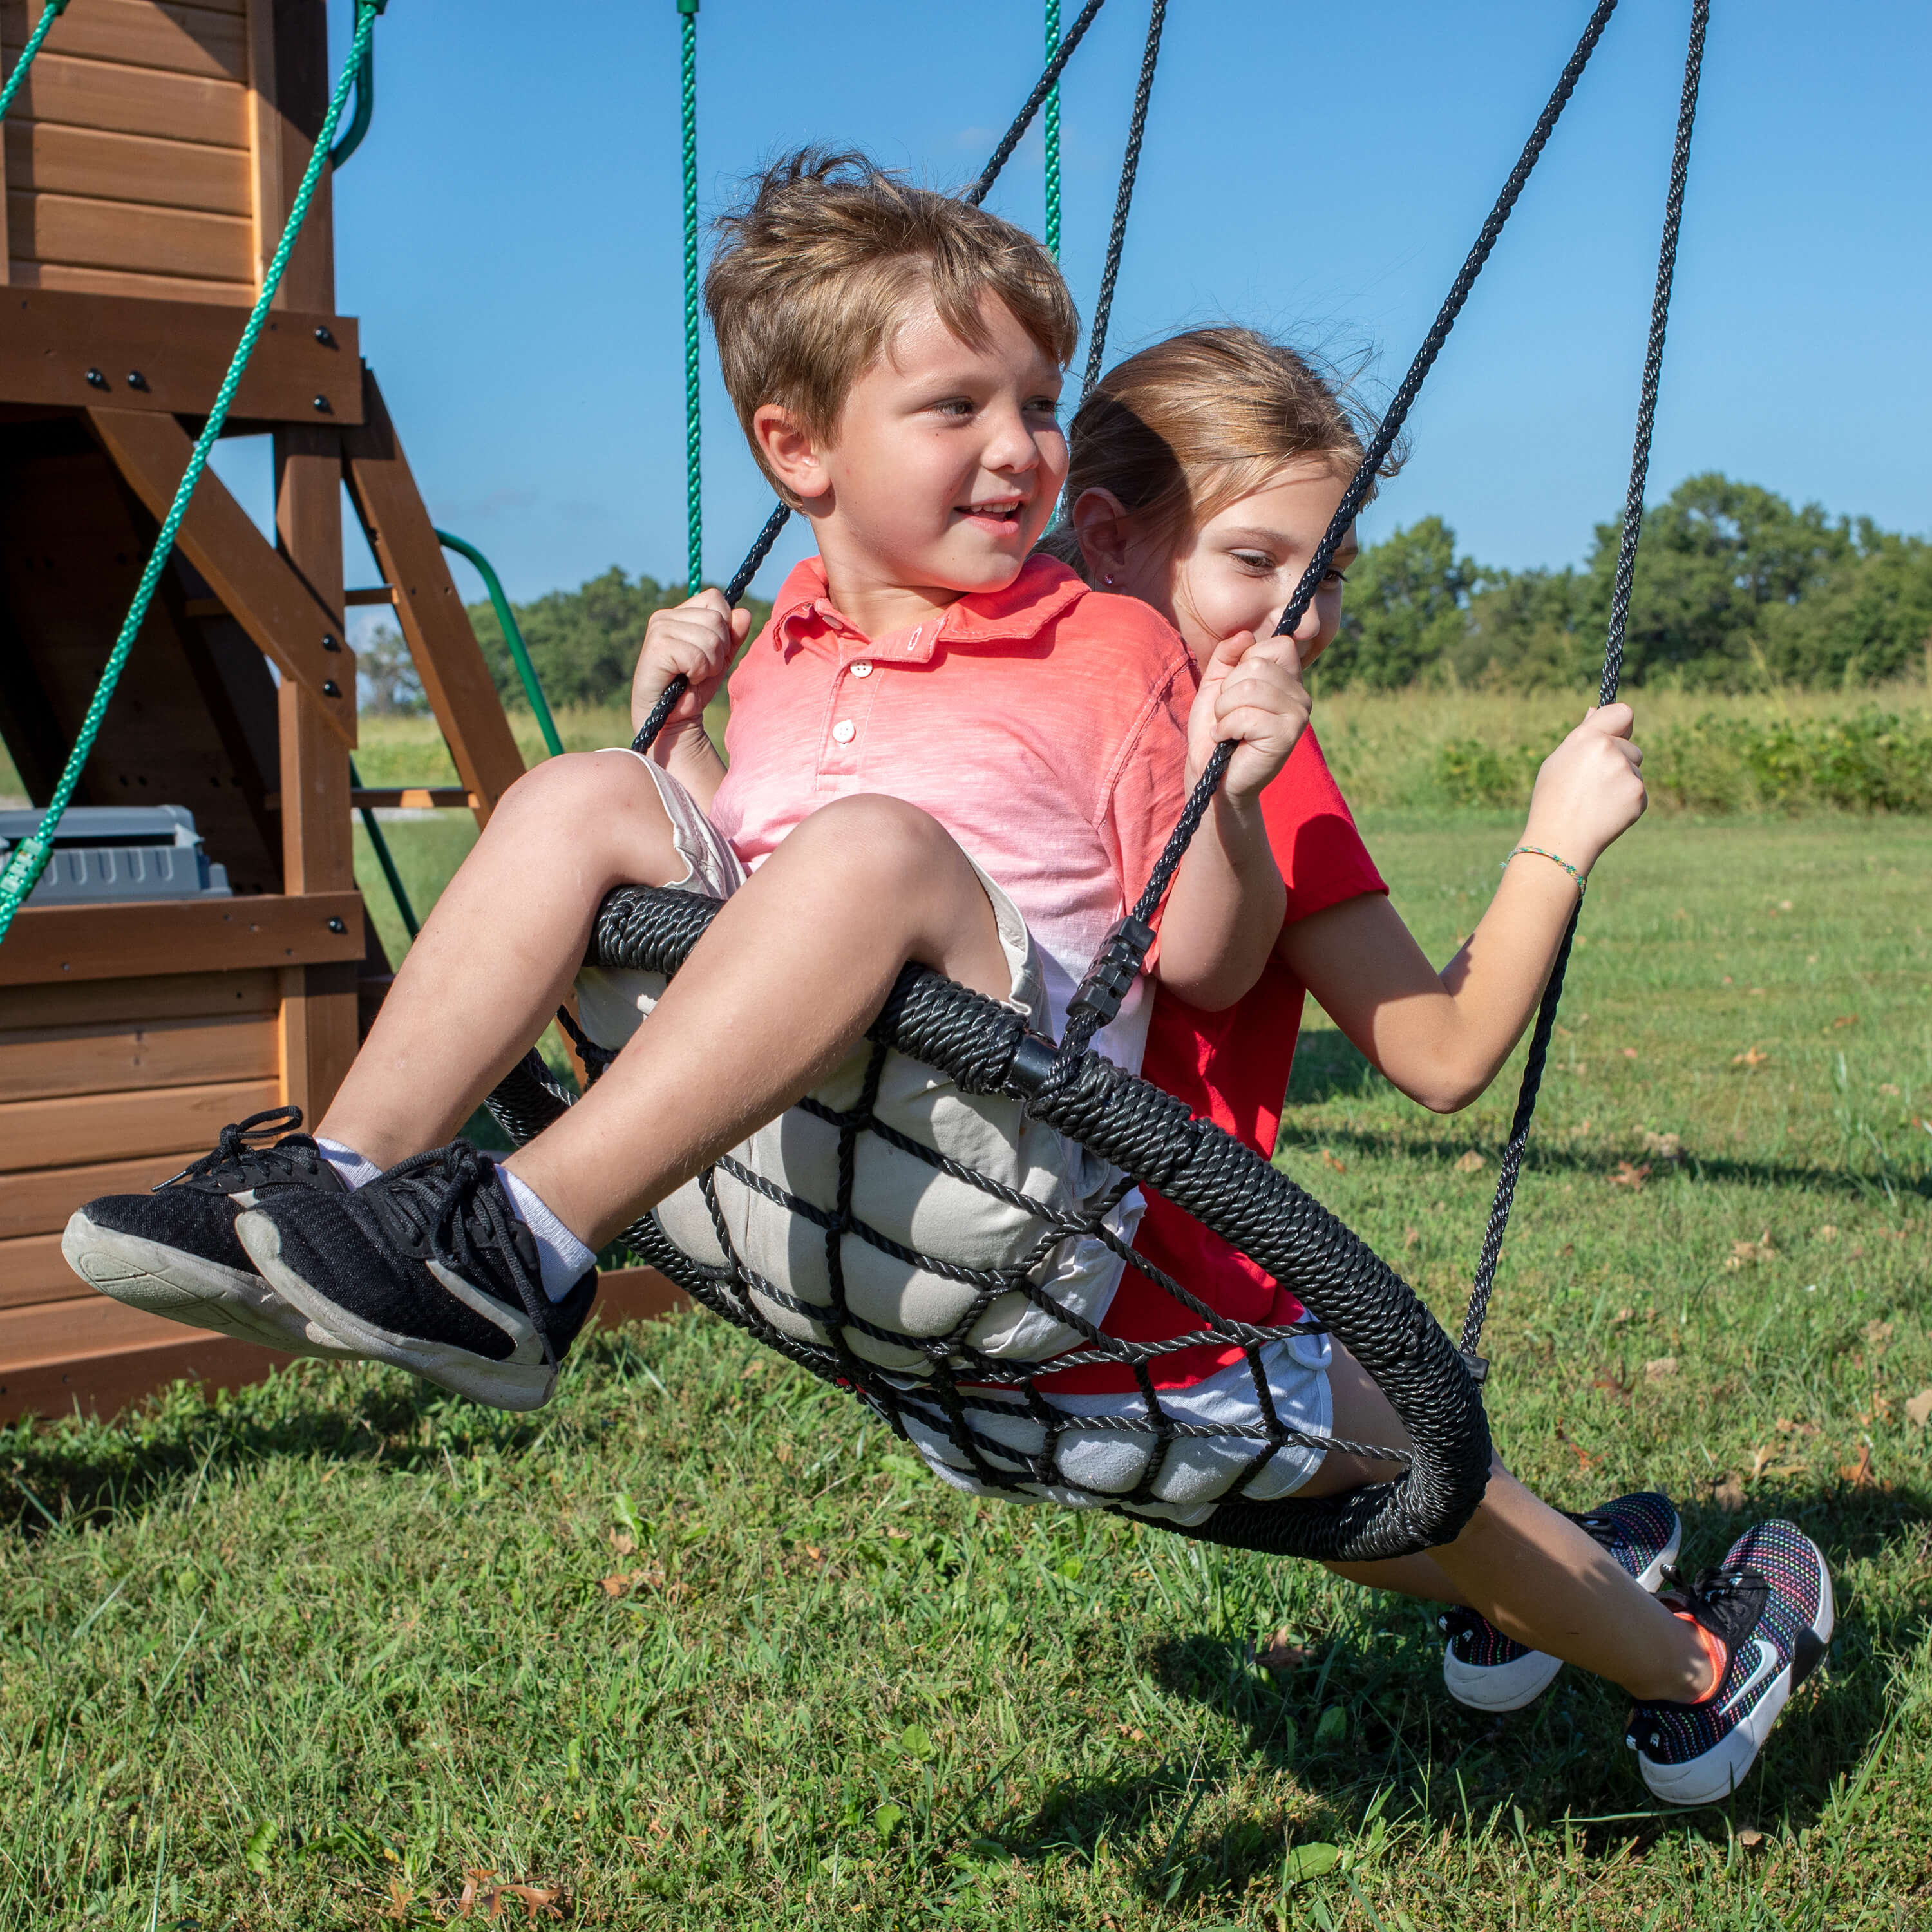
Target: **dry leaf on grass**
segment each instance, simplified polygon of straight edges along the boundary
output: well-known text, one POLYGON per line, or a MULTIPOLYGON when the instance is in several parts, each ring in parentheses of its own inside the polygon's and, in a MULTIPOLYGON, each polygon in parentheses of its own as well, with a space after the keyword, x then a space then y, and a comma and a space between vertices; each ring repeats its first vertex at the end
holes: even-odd
POLYGON ((1324 1164, 1331 1170, 1339 1173, 1344 1173, 1348 1171, 1346 1164, 1328 1149, 1324 1148, 1321 1150, 1321 1158, 1324 1164))
POLYGON ((1644 1365, 1645 1376, 1648 1382, 1654 1382, 1670 1378, 1677 1373, 1678 1364, 1677 1358, 1673 1354, 1647 1360, 1644 1365))
POLYGON ((1875 1319, 1866 1324, 1863 1331, 1865 1340, 1874 1353, 1882 1353, 1888 1345, 1894 1334, 1894 1324, 1889 1321, 1875 1319))
POLYGON ((1928 1388, 1909 1400, 1905 1405, 1905 1412, 1907 1419, 1914 1426, 1923 1429, 1932 1420, 1932 1388, 1928 1388))
POLYGON ((608 1535, 608 1540, 615 1552, 620 1556, 629 1556, 636 1548, 635 1539, 629 1532, 612 1530, 608 1535))
POLYGON ((1592 1386, 1608 1394, 1614 1400, 1628 1404, 1631 1399, 1630 1386, 1606 1367, 1599 1370, 1592 1378, 1592 1386))
POLYGON ((607 1595, 614 1598, 621 1595, 628 1586, 630 1580, 627 1575, 620 1573, 608 1576, 602 1579, 601 1586, 607 1595))
POLYGON ((1731 1065, 1754 1068, 1766 1062, 1771 1056, 1754 1046, 1732 1057, 1731 1065))
POLYGON ((1734 1240, 1732 1244, 1732 1253, 1724 1261, 1724 1267, 1729 1270, 1736 1271, 1744 1267, 1775 1258, 1778 1252, 1772 1244, 1767 1230, 1762 1232, 1756 1241, 1734 1240))
POLYGON ((1589 1454, 1570 1438, 1562 1422, 1559 1420, 1555 1426, 1554 1432, 1558 1440, 1562 1442, 1578 1458, 1580 1472, 1586 1473, 1595 1465, 1604 1460, 1601 1456, 1589 1454))
POLYGON ((1861 1445, 1858 1457, 1855 1464, 1840 1466, 1839 1474, 1854 1490, 1862 1490, 1880 1486, 1872 1472, 1872 1450, 1870 1442, 1861 1445))
POLYGON ((1640 1190, 1651 1174, 1652 1168, 1648 1162, 1637 1166, 1625 1159, 1620 1162, 1616 1172, 1609 1177, 1610 1184, 1629 1189, 1634 1191, 1640 1190))
POLYGON ((1780 1435, 1797 1435, 1806 1437, 1814 1437, 1820 1432, 1819 1426, 1814 1423, 1796 1421, 1780 1417, 1775 1420, 1774 1426, 1780 1435))
POLYGON ((1481 1153, 1472 1149, 1467 1151, 1454 1163, 1455 1171, 1465 1174, 1473 1174, 1481 1171, 1486 1166, 1486 1158, 1481 1153))
POLYGON ((1664 1160, 1673 1162, 1681 1159, 1682 1150, 1682 1137, 1676 1132, 1658 1132, 1646 1129, 1641 1134, 1641 1143, 1645 1151, 1664 1160))
POLYGON ((568 1888, 562 1884, 544 1886, 496 1881, 493 1871, 476 1870, 465 1872, 465 1882, 456 1907, 459 1913, 482 1907, 492 1920, 500 1918, 506 1902, 514 1898, 526 1905, 529 1916, 560 1919, 569 1901, 568 1888))
POLYGON ((1313 1650, 1296 1642, 1292 1629, 1285 1627, 1276 1630, 1256 1649, 1256 1660, 1266 1670, 1284 1673, 1302 1668, 1312 1658, 1313 1650))
POLYGON ((1712 1499, 1718 1508, 1727 1514, 1736 1514, 1744 1507, 1746 1499, 1744 1488, 1735 1474, 1728 1473, 1713 1486, 1712 1499))

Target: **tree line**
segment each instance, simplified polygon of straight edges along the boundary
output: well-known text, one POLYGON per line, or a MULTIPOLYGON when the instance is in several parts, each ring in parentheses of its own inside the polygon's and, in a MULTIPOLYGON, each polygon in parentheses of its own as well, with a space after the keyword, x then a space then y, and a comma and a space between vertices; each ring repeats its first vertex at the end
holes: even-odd
MULTIPOLYGON (((1633 586, 1623 676, 1632 686, 1663 680, 1691 688, 1730 692, 1779 683, 1808 686, 1875 685, 1932 669, 1932 542, 1790 501, 1765 488, 1711 472, 1692 477, 1646 513, 1633 586)), ((1594 681, 1601 658, 1621 530, 1616 520, 1600 524, 1582 566, 1510 572, 1458 554, 1454 530, 1439 517, 1428 516, 1366 548, 1348 572, 1341 628, 1316 673, 1322 688, 1389 690, 1433 682, 1496 688, 1583 687, 1594 681)), ((622 702, 651 613, 683 598, 684 588, 614 567, 574 590, 557 590, 513 608, 549 702, 559 706, 622 702)), ((377 712, 420 710, 421 692, 400 640, 392 630, 370 640, 361 656, 365 706, 377 712)), ((500 694, 512 709, 528 708, 493 608, 485 602, 469 609, 500 694)), ((748 598, 754 636, 769 616, 769 603, 748 598)))
MULTIPOLYGON (((1932 542, 1880 529, 1868 518, 1833 518, 1815 502, 1798 508, 1774 492, 1712 472, 1690 478, 1646 514, 1633 584, 1623 677, 1630 684, 1665 680, 1694 688, 1731 692, 1778 683, 1808 686, 1870 685, 1932 670, 1932 542)), ((1323 687, 1394 689, 1430 682, 1520 688, 1588 685, 1600 668, 1620 540, 1619 521, 1600 523, 1583 566, 1510 572, 1457 554, 1454 530, 1432 515, 1365 548, 1348 573, 1341 628, 1317 673, 1323 687)))

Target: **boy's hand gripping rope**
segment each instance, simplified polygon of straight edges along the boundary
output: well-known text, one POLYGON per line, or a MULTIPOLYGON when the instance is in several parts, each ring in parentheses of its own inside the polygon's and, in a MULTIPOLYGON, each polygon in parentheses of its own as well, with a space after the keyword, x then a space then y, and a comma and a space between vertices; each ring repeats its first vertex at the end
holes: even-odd
MULTIPOLYGON (((1600 706, 1615 701, 1620 678, 1634 568, 1642 526, 1648 460, 1708 20, 1708 0, 1694 0, 1648 342, 1599 694, 1600 706)), ((1526 1146, 1582 901, 1580 891, 1538 1011, 1517 1102, 1468 1303, 1460 1348, 1480 1379, 1486 1370, 1476 1352, 1491 1297, 1500 1252, 1526 1146)))
MULTIPOLYGON (((1088 0, 1020 111, 976 179, 961 197, 972 206, 981 205, 1040 109, 1056 86, 1061 73, 1105 1, 1088 0)), ((736 606, 764 560, 792 512, 782 502, 776 506, 724 592, 728 604, 736 606)), ((681 674, 667 684, 633 741, 633 750, 642 754, 655 742, 671 710, 689 686, 688 680, 681 674)), ((698 574, 693 564, 690 594, 695 594, 698 574)))
MULTIPOLYGON (((357 0, 356 25, 351 47, 262 285, 142 572, 130 610, 114 645, 59 779, 35 831, 16 847, 0 877, 0 941, 3 941, 20 908, 34 889, 51 856, 58 825, 76 789, 115 689, 150 605, 191 496, 204 471, 262 329, 313 197, 350 92, 370 43, 375 20, 388 0, 357 0)), ((50 7, 40 23, 44 28, 56 10, 50 7)), ((12 97, 10 84, 0 104, 12 97)), ((25 70, 25 56, 14 78, 25 70)))

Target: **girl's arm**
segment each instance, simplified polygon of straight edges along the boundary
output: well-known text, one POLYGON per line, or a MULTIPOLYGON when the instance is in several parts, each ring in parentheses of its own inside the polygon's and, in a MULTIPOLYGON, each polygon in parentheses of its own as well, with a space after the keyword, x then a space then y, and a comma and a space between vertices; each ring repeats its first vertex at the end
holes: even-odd
MULTIPOLYGON (((1432 1111, 1448 1113, 1468 1106, 1492 1082, 1534 1012, 1580 890, 1570 874, 1549 858, 1526 852, 1510 860, 1497 892, 1469 940, 1438 974, 1388 901, 1379 895, 1359 897, 1282 928, 1276 951, 1357 1047, 1397 1088, 1432 1111)), ((1630 740, 1634 714, 1622 704, 1591 712, 1540 767, 1521 843, 1556 853, 1586 877, 1596 859, 1645 809, 1640 752, 1630 740)))
POLYGON ((1158 976, 1179 997, 1204 1010, 1219 1010, 1236 1003, 1257 981, 1281 932, 1286 904, 1286 887, 1270 845, 1260 802, 1260 792, 1281 769, 1307 723, 1310 702, 1300 678, 1298 652, 1292 640, 1240 632, 1222 642, 1209 659, 1190 713, 1186 782, 1190 790, 1220 740, 1238 740, 1222 784, 1181 864, 1161 917, 1158 976))

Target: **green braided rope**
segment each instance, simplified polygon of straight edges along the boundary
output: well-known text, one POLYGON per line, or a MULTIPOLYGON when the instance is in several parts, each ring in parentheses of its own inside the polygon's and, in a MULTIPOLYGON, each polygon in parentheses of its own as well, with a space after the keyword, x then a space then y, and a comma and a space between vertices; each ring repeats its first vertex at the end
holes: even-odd
MULTIPOLYGON (((1046 100, 1042 124, 1045 153, 1046 244, 1057 261, 1060 256, 1061 238, 1060 183, 1060 91, 1057 81, 1046 100)), ((1060 40, 1059 0, 1045 0, 1045 53, 1049 63, 1060 46, 1060 40)))
POLYGON ((68 0, 47 0, 39 21, 23 46, 14 69, 0 92, 0 118, 4 118, 44 40, 67 5, 68 0))
POLYGON ((697 144, 696 26, 699 0, 677 0, 682 35, 682 199, 688 528, 687 595, 695 595, 702 580, 702 523, 700 451, 700 348, 697 144))
POLYGON ((368 46, 382 0, 357 0, 357 25, 351 50, 260 293, 144 569, 129 613, 109 658, 56 788, 35 832, 15 847, 0 878, 0 942, 3 942, 21 905, 38 881, 51 854, 58 827, 77 787, 118 680, 148 610, 188 504, 206 467, 262 328, 311 201, 354 78, 368 46))

